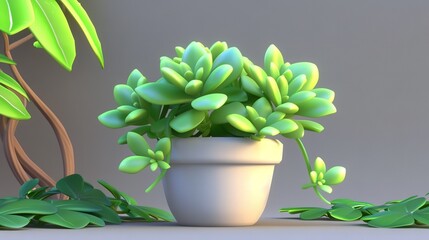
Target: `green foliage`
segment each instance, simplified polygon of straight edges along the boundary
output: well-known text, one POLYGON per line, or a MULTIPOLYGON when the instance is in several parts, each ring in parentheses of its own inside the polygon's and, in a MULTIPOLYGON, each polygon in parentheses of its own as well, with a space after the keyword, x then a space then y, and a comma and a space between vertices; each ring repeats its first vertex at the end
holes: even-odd
MULTIPOLYGON (((56 187, 49 189, 46 187, 37 188, 38 179, 32 179, 22 185, 19 190, 19 198, 6 198, 0 199, 0 227, 7 228, 22 228, 28 225, 42 227, 48 225, 59 227, 76 229, 85 227, 89 225, 98 226, 103 226, 107 223, 118 224, 124 221, 144 221, 148 222, 159 221, 175 221, 171 214, 160 209, 143 206, 138 206, 136 200, 100 179, 99 183, 111 193, 113 197, 108 197, 100 190, 95 188, 84 180, 80 175, 75 174, 63 178, 57 182, 56 187), (67 200, 60 200, 51 197, 62 194, 70 198, 67 200)), ((163 148, 168 150, 168 146, 160 146, 163 148)))
POLYGON ((280 209, 280 212, 287 212, 290 214, 300 214, 300 218, 304 220, 316 220, 325 217, 335 220, 344 221, 352 221, 361 220, 365 222, 371 227, 390 228, 417 226, 429 226, 429 201, 424 197, 413 196, 402 200, 389 201, 382 205, 376 205, 366 202, 356 201, 349 199, 336 199, 331 202, 331 208, 303 207, 284 208, 280 209))
MULTIPOLYGON (((83 31, 90 45, 98 59, 102 67, 104 67, 104 59, 100 42, 94 26, 85 10, 77 0, 62 0, 58 1, 48 0, 0 0, 0 31, 10 35, 14 35, 20 33, 25 30, 30 30, 37 40, 33 45, 37 48, 42 48, 49 54, 62 66, 71 72, 76 53, 74 38, 68 23, 64 12, 62 6, 71 14, 83 31)), ((28 98, 25 92, 22 88, 13 78, 0 71, 0 115, 19 120, 29 119, 30 115, 16 93, 28 98)), ((4 55, 0 54, 0 63, 9 64, 15 64, 15 62, 4 55)))
MULTIPOLYGON (((315 64, 306 62, 293 63, 285 62, 280 50, 274 45, 269 46, 265 54, 263 68, 254 64, 235 47, 230 47, 224 42, 216 42, 209 48, 198 42, 192 42, 186 47, 176 47, 176 57, 160 57, 160 79, 150 83, 138 70, 131 71, 126 84, 118 84, 114 89, 114 97, 117 107, 102 114, 97 119, 108 128, 120 128, 130 126, 138 126, 120 137, 118 143, 128 143, 130 149, 136 156, 126 157, 118 167, 122 172, 136 173, 148 167, 152 170, 161 169, 161 173, 154 183, 157 183, 169 167, 169 160, 158 160, 169 156, 169 151, 156 152, 148 146, 144 137, 164 140, 176 137, 247 137, 257 140, 278 135, 292 139, 301 139, 306 131, 323 132, 324 126, 306 118, 318 118, 335 113, 337 108, 333 105, 334 91, 324 88, 315 88, 320 74, 315 64)), ((345 178, 345 168, 335 167, 325 172, 312 173, 321 175, 320 180, 313 180, 306 186, 331 192, 331 186, 340 183, 345 178)), ((309 173, 313 171, 306 160, 309 173)), ((153 184, 148 189, 152 189, 153 184)))

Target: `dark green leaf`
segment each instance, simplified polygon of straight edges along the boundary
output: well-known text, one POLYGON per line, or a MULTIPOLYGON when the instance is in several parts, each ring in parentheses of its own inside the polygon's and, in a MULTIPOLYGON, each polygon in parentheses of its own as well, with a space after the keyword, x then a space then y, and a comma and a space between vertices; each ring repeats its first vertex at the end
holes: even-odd
POLYGON ((104 61, 102 49, 101 44, 99 39, 95 28, 87 13, 81 5, 77 0, 61 0, 61 1, 72 15, 79 25, 84 33, 93 51, 97 57, 102 67, 104 68, 104 61))
POLYGON ((315 209, 319 209, 321 208, 313 207, 293 207, 291 208, 282 208, 281 207, 280 212, 287 212, 291 214, 296 214, 308 211, 309 210, 315 209))
POLYGON ((66 228, 75 229, 83 228, 89 224, 90 222, 86 215, 81 213, 67 210, 58 210, 58 212, 54 214, 41 217, 39 220, 40 221, 66 228))
POLYGON ((30 220, 27 218, 22 216, 12 215, 0 215, 0 227, 3 227, 16 229, 24 227, 29 224, 30 220))
POLYGON ((307 211, 303 212, 300 214, 300 218, 304 220, 312 220, 321 218, 327 214, 328 213, 328 209, 320 208, 315 208, 307 211))
POLYGON ((26 198, 27 193, 29 192, 38 185, 39 181, 39 179, 33 179, 29 180, 22 185, 19 190, 19 197, 22 198, 26 198))
POLYGON ((60 210, 66 210, 84 212, 97 212, 103 210, 98 205, 91 202, 79 200, 52 200, 51 203, 60 210))
POLYGON ((360 210, 355 209, 352 207, 344 205, 345 206, 343 206, 330 210, 329 213, 330 216, 336 219, 344 221, 353 221, 357 220, 362 217, 362 214, 360 210))
POLYGON ((125 84, 119 84, 114 87, 113 93, 115 101, 116 102, 118 106, 127 105, 133 106, 134 101, 132 98, 132 94, 134 93, 134 90, 129 86, 125 84))
POLYGON ((105 226, 105 222, 100 218, 96 216, 86 213, 80 213, 81 215, 86 217, 87 218, 88 218, 90 224, 92 224, 96 226, 102 227, 105 226))
POLYGON ((394 204, 388 207, 389 210, 394 211, 401 211, 409 213, 411 213, 417 210, 421 207, 425 205, 426 201, 426 198, 422 197, 418 197, 420 198, 411 199, 400 203, 394 204))
POLYGON ((169 212, 165 211, 161 209, 151 207, 141 206, 135 206, 137 207, 153 217, 157 219, 160 219, 171 222, 175 221, 175 219, 173 215, 169 212))
POLYGON ((82 177, 78 174, 74 174, 65 177, 61 179, 57 182, 56 187, 59 190, 64 194, 72 198, 73 199, 78 199, 80 194, 83 192, 84 185, 84 181, 82 177))
POLYGON ((52 1, 32 0, 35 18, 34 22, 30 27, 30 29, 43 48, 61 65, 70 72, 76 55, 74 39, 64 14, 61 8, 56 1, 52 1))
POLYGON ((125 201, 129 204, 132 205, 136 205, 138 204, 136 200, 132 197, 124 192, 120 192, 120 194, 125 201))
POLYGON ((122 222, 121 219, 117 213, 112 209, 106 206, 102 205, 99 206, 103 209, 93 214, 97 216, 98 216, 104 220, 106 222, 112 223, 114 224, 118 224, 122 222))
POLYGON ((116 188, 105 181, 103 180, 98 180, 97 182, 105 188, 112 194, 115 199, 119 199, 121 198, 120 193, 120 191, 116 189, 116 188))
POLYGON ((386 211, 388 212, 383 212, 376 217, 367 222, 369 226, 378 227, 385 227, 392 228, 408 226, 413 225, 415 221, 411 214, 406 213, 391 211, 386 211))
POLYGON ((146 221, 151 222, 154 220, 150 216, 146 211, 142 209, 137 206, 129 205, 128 208, 132 214, 143 218, 146 221))
POLYGON ((417 210, 417 211, 413 213, 413 216, 418 223, 421 224, 429 225, 429 208, 424 208, 426 209, 417 210))
POLYGON ((30 199, 22 199, 15 201, 5 204, 0 207, 0 214, 52 214, 56 212, 57 208, 53 205, 47 202, 38 200, 30 199))

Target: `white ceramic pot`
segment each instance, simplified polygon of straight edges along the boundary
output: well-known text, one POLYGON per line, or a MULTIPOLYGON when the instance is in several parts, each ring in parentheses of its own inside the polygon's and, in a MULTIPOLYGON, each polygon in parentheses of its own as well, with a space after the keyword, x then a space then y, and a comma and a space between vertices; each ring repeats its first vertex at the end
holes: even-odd
POLYGON ((171 167, 168 171, 163 181, 164 191, 171 211, 180 225, 201 226, 246 226, 255 224, 260 217, 266 205, 270 189, 275 164, 281 163, 282 158, 283 146, 280 141, 271 139, 263 139, 259 141, 243 138, 212 137, 214 138, 177 138, 172 140, 171 167))

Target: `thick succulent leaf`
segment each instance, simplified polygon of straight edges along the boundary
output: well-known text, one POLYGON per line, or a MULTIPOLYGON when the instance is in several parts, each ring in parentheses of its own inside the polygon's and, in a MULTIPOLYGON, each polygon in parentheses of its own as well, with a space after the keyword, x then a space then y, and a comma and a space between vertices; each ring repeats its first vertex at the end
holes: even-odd
POLYGON ((335 97, 335 92, 329 89, 325 88, 316 88, 310 91, 314 92, 316 95, 316 97, 325 99, 331 102, 332 103, 334 101, 335 97))
POLYGON ((271 103, 265 98, 265 97, 261 97, 253 103, 252 107, 258 112, 259 116, 266 118, 269 117, 267 116, 273 112, 273 110, 271 103))
POLYGON ((227 121, 235 128, 241 131, 248 133, 257 133, 257 131, 256 127, 252 124, 250 120, 243 116, 238 114, 231 114, 227 116, 227 121))
POLYGON ((138 127, 131 130, 127 132, 118 138, 118 144, 122 145, 127 143, 127 136, 128 132, 132 132, 137 133, 141 135, 147 134, 151 127, 148 125, 143 125, 145 126, 138 127))
POLYGON ((354 221, 360 219, 362 216, 362 212, 359 210, 349 206, 341 206, 341 207, 333 209, 329 211, 329 215, 334 218, 343 221, 354 221))
POLYGON ((137 156, 130 156, 122 160, 118 168, 121 172, 130 173, 128 174, 133 174, 137 173, 141 171, 149 165, 150 163, 151 158, 147 157, 137 156))
POLYGON ((182 61, 186 63, 193 69, 198 61, 203 55, 207 53, 206 49, 205 48, 201 43, 197 42, 193 41, 195 42, 191 42, 186 48, 184 52, 182 57, 182 61))
POLYGON ((300 218, 304 220, 312 220, 321 218, 327 214, 328 210, 329 209, 319 208, 315 208, 307 211, 303 212, 300 214, 300 218))
MULTIPOLYGON (((14 65, 16 64, 13 60, 8 58, 8 57, 2 54, 0 54, 0 63, 11 64, 9 65, 14 65)), ((2 17, 0 14, 0 18, 2 17)), ((0 20, 0 22, 4 22, 2 21, 0 20)), ((0 9, 2 9, 1 6, 0 9)), ((29 0, 25 0, 27 1, 29 0)))
POLYGON ((201 111, 198 111, 194 109, 192 109, 188 111, 179 115, 173 119, 170 123, 170 127, 174 129, 176 131, 180 133, 188 132, 189 131, 196 128, 205 118, 205 113, 201 111))
POLYGON ((254 121, 261 116, 258 113, 255 108, 248 106, 246 106, 246 111, 248 119, 249 119, 253 122, 254 121))
POLYGON ((155 151, 160 151, 164 153, 165 155, 169 155, 171 151, 171 142, 170 138, 161 138, 157 143, 155 149, 155 151))
POLYGON ((10 35, 15 34, 29 27, 34 21, 34 17, 33 8, 30 0, 0 0, 0 31, 4 32, 10 35))
POLYGON ((275 128, 278 129, 281 134, 284 134, 292 132, 298 129, 298 126, 295 121, 294 121, 290 119, 283 119, 281 120, 276 122, 270 125, 270 126, 275 128))
POLYGON ((186 85, 185 89, 185 93, 189 95, 199 95, 203 87, 203 82, 200 80, 192 80, 186 85))
POLYGON ((329 194, 332 193, 333 190, 331 186, 327 185, 320 185, 319 188, 323 191, 329 193, 329 194))
POLYGON ((288 101, 293 103, 297 105, 301 104, 302 103, 310 100, 316 97, 316 95, 314 92, 310 91, 299 91, 301 92, 294 93, 288 100, 288 101))
POLYGON ((264 67, 266 72, 269 72, 271 63, 272 63, 279 69, 284 64, 284 60, 282 54, 278 48, 273 44, 271 44, 266 51, 264 59, 264 67))
POLYGON ((279 69, 275 63, 271 63, 270 65, 269 72, 268 70, 269 75, 275 79, 277 79, 280 75, 279 69))
POLYGON ((47 202, 38 200, 30 199, 21 199, 16 201, 15 201, 4 204, 0 207, 0 215, 11 214, 52 214, 56 212, 57 208, 51 204, 47 202))
POLYGON ((244 90, 237 87, 227 87, 216 92, 224 94, 227 96, 228 96, 227 103, 234 102, 245 102, 248 100, 248 96, 244 90))
POLYGON ((0 215, 0 226, 3 227, 15 229, 22 228, 29 224, 30 220, 31 219, 22 216, 14 215, 0 215))
POLYGON ((13 79, 12 77, 5 73, 0 70, 0 84, 2 84, 5 86, 9 87, 9 88, 14 90, 23 96, 28 99, 28 97, 25 91, 18 82, 13 79))
POLYGON ((203 87, 203 93, 209 93, 214 91, 225 82, 232 73, 233 72, 233 68, 232 66, 227 64, 223 64, 215 68, 210 74, 203 87))
POLYGON ((39 221, 63 227, 65 228, 76 229, 82 228, 88 225, 90 221, 89 220, 85 215, 78 212, 66 210, 59 210, 57 213, 39 218, 39 221))
POLYGON ((180 89, 185 89, 185 88, 188 83, 188 81, 177 72, 170 68, 164 67, 162 68, 161 69, 161 73, 164 78, 165 79, 170 83, 180 89))
POLYGON ((324 160, 319 157, 317 157, 314 163, 314 171, 316 171, 318 173, 324 173, 325 175, 326 170, 326 166, 324 160))
POLYGON ((223 124, 228 122, 227 120, 227 116, 231 114, 236 114, 243 115, 243 117, 246 113, 246 109, 242 103, 238 102, 233 102, 228 104, 224 105, 220 108, 212 112, 210 116, 211 122, 214 124, 223 124))
POLYGON ((19 197, 22 198, 26 198, 27 193, 29 192, 38 185, 39 181, 39 179, 31 179, 22 184, 22 185, 19 189, 19 197))
POLYGON ((199 78, 198 79, 205 81, 211 72, 213 63, 212 55, 209 51, 209 53, 205 53, 197 62, 194 69, 195 74, 201 67, 203 70, 203 75, 199 78))
POLYGON ((217 93, 212 93, 214 94, 210 94, 202 96, 192 101, 191 105, 195 110, 204 111, 216 110, 224 105, 228 98, 225 94, 217 93))
POLYGON ((285 113, 287 115, 291 115, 296 113, 299 109, 299 108, 296 104, 288 102, 286 102, 276 107, 275 110, 276 111, 285 113))
POLYGON ((133 132, 128 132, 127 135, 127 144, 130 150, 135 154, 141 156, 148 156, 147 153, 150 148, 149 144, 147 142, 143 136, 137 133, 133 132))
POLYGON ((102 49, 101 44, 94 26, 86 11, 77 0, 61 0, 61 1, 67 9, 72 15, 84 33, 93 51, 97 57, 102 67, 104 68, 104 61, 102 49))
POLYGON ((125 123, 128 125, 141 125, 148 124, 147 115, 148 117, 148 111, 144 109, 137 109, 129 113, 125 119, 125 123))
POLYGON ((161 105, 169 105, 185 103, 193 101, 193 97, 186 94, 183 90, 176 87, 172 85, 167 83, 158 82, 156 83, 149 83, 139 86, 135 90, 143 99, 151 103, 161 105))
POLYGON ((281 120, 285 117, 285 113, 281 112, 276 112, 276 111, 268 115, 267 119, 266 117, 267 123, 266 121, 267 125, 269 125, 273 124, 281 120))
POLYGON ((128 85, 123 84, 119 84, 114 87, 113 93, 115 101, 116 102, 118 106, 127 105, 128 105, 132 106, 134 101, 133 101, 132 97, 132 93, 134 93, 134 92, 133 88, 128 85))
POLYGON ((295 120, 298 122, 302 124, 305 130, 307 130, 319 133, 323 131, 324 129, 324 127, 320 124, 316 122, 309 120, 295 120))
POLYGON ((228 49, 228 46, 226 42, 223 42, 217 41, 210 47, 210 51, 212 54, 212 58, 215 59, 223 52, 228 49))
POLYGON ((215 60, 213 64, 213 69, 215 69, 220 66, 226 64, 232 66, 233 70, 232 72, 227 78, 218 88, 222 88, 229 85, 235 80, 239 78, 243 70, 243 62, 241 52, 235 47, 233 47, 226 50, 219 55, 215 60))
POLYGON ((173 70, 178 73, 184 74, 184 72, 182 72, 182 68, 179 63, 176 62, 172 59, 168 57, 164 56, 160 58, 160 69, 165 68, 163 67, 169 68, 173 70))
POLYGON ((301 74, 305 74, 306 76, 306 80, 307 80, 305 84, 302 88, 302 90, 309 90, 313 89, 316 85, 318 81, 319 77, 319 72, 317 67, 315 64, 308 62, 297 62, 299 63, 294 63, 290 65, 287 69, 291 70, 293 74, 293 76, 298 76, 301 74))
POLYGON ((116 110, 110 110, 105 112, 98 116, 98 119, 100 123, 109 128, 121 128, 126 126, 125 119, 127 114, 124 114, 124 113, 120 111, 115 109, 116 110))
POLYGON ((17 119, 21 120, 28 119, 31 117, 27 110, 21 101, 18 96, 15 95, 15 93, 0 85, 0 115, 3 115, 9 118, 17 119))
POLYGON ((256 82, 251 78, 247 76, 243 76, 242 74, 241 78, 241 82, 244 90, 249 93, 256 96, 260 97, 264 96, 263 95, 262 91, 256 82))
POLYGON ((294 122, 298 125, 298 129, 294 131, 289 133, 283 134, 282 135, 287 138, 294 139, 302 138, 304 135, 304 129, 301 123, 297 122, 294 122))
POLYGON ((275 136, 281 133, 280 132, 277 128, 276 128, 269 126, 263 128, 259 131, 259 135, 266 136, 275 136))
POLYGON ((32 0, 35 18, 34 22, 30 27, 30 29, 36 38, 45 50, 61 65, 70 72, 76 55, 75 46, 75 42, 69 26, 62 10, 56 1, 32 0))
POLYGON ((299 105, 299 110, 296 114, 307 117, 311 117, 316 118, 336 113, 336 109, 334 105, 332 103, 325 99, 318 98, 314 98, 310 100, 303 103, 299 105))
POLYGON ((265 89, 266 97, 271 100, 274 104, 276 106, 280 105, 282 102, 282 97, 276 81, 275 80, 275 79, 269 76, 270 77, 267 77, 266 87, 265 89))
POLYGON ((267 77, 267 75, 263 69, 256 65, 252 65, 249 69, 250 72, 248 73, 251 78, 256 82, 261 89, 265 89, 266 85, 267 77))
POLYGON ((344 181, 346 174, 346 170, 344 167, 338 166, 336 166, 329 169, 324 176, 324 180, 325 179, 327 185, 334 185, 339 184, 344 181))
POLYGON ((293 79, 292 80, 290 84, 289 83, 288 95, 291 96, 296 93, 302 90, 304 90, 303 88, 307 81, 306 75, 302 74, 300 75, 299 75, 293 79))
POLYGON ((138 69, 134 69, 129 75, 127 81, 127 85, 131 87, 133 89, 137 87, 138 85, 137 86, 138 81, 142 78, 145 78, 142 74, 138 69))
POLYGON ((277 84, 281 94, 282 98, 287 97, 289 90, 289 85, 287 79, 282 75, 278 78, 277 79, 277 84))

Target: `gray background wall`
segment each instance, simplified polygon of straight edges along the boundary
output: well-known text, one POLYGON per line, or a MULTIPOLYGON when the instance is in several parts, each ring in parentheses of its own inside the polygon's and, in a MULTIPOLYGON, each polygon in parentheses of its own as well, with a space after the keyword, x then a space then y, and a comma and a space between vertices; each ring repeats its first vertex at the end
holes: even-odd
MULTIPOLYGON (((74 24, 77 43, 77 59, 72 73, 66 72, 42 51, 34 49, 29 44, 15 51, 15 57, 24 76, 59 116, 68 130, 75 147, 77 171, 94 184, 97 179, 103 179, 136 197, 141 204, 167 208, 161 185, 147 195, 144 190, 154 176, 150 174, 126 175, 117 171, 118 161, 129 154, 127 147, 116 145, 116 139, 123 131, 104 128, 96 121, 99 114, 114 106, 112 91, 114 85, 125 82, 130 70, 137 68, 154 81, 159 75, 158 65, 160 55, 174 55, 174 45, 186 46, 193 39, 209 44, 221 39, 241 49, 244 54, 262 63, 265 49, 272 42, 279 47, 288 61, 311 61, 318 65, 320 72, 319 85, 335 90, 338 113, 321 121, 327 129, 321 134, 306 134, 304 141, 312 158, 320 155, 330 166, 343 164, 348 170, 347 180, 335 189, 329 198, 345 197, 380 203, 384 201, 429 192, 427 182, 429 130, 428 96, 429 36, 429 3, 425 1, 286 1, 228 0, 204 1, 191 0, 173 1, 147 1, 81 0, 82 4, 87 10, 97 28, 104 49, 106 68, 102 71, 80 31, 74 24)), ((281 207, 304 205, 322 205, 310 190, 304 191, 299 187, 307 181, 304 163, 294 142, 285 140, 285 155, 283 163, 276 168, 270 197, 265 214, 269 216, 278 216, 277 210, 281 207)), ((34 119, 21 123, 19 131, 20 139, 34 159, 58 179, 61 168, 56 142, 47 125, 35 108, 29 106, 34 119)), ((16 195, 18 186, 8 168, 4 156, 0 155, 1 196, 16 195)))

